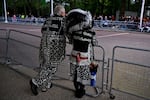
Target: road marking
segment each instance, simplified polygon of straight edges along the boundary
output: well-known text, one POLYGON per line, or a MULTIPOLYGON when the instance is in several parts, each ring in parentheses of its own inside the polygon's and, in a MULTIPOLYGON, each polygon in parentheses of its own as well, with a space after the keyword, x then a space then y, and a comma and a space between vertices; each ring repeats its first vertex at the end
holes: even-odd
POLYGON ((29 30, 28 31, 40 32, 41 32, 41 29, 31 29, 29 30))
POLYGON ((11 29, 23 31, 29 31, 36 32, 40 32, 42 30, 40 29, 29 29, 17 28, 8 27, 7 29, 11 29))
POLYGON ((131 34, 129 33, 121 33, 117 34, 114 34, 101 36, 97 36, 97 38, 101 38, 110 37, 117 36, 131 34))

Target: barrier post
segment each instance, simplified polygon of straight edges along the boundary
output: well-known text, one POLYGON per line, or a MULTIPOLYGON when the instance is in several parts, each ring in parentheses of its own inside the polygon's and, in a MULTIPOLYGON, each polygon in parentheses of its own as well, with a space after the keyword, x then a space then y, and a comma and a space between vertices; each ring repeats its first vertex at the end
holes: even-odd
POLYGON ((10 30, 8 29, 6 33, 6 49, 5 60, 5 64, 10 64, 10 63, 8 55, 9 44, 10 34, 10 30))

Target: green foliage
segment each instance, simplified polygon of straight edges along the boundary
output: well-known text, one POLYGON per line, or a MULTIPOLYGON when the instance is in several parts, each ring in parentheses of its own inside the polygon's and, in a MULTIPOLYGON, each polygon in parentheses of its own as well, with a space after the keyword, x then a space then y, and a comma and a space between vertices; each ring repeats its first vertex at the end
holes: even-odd
MULTIPOLYGON (((122 6, 124 0, 54 0, 56 6, 57 3, 64 3, 64 2, 69 4, 70 5, 65 5, 66 11, 68 11, 74 8, 79 8, 90 11, 93 15, 115 15, 116 11, 121 9, 122 8, 121 4, 122 6)), ((50 14, 50 4, 45 2, 45 0, 6 0, 7 2, 7 11, 11 12, 10 13, 10 16, 14 14, 23 14, 27 15, 32 14, 35 16, 42 16, 42 17, 50 14)), ((140 1, 139 3, 131 4, 126 4, 126 10, 136 11, 140 11, 139 10, 141 3, 140 1)), ((0 15, 4 14, 3 13, 3 0, 0 0, 0 15)), ((150 2, 150 0, 146 0, 146 3, 150 2)), ((127 1, 128 1, 129 0, 125 0, 127 1)), ((129 2, 125 2, 127 3, 129 2)))

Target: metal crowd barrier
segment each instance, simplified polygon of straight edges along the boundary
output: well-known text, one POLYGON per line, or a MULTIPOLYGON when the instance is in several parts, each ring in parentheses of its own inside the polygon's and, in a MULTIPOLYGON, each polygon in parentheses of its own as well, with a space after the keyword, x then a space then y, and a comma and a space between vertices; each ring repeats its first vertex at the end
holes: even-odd
MULTIPOLYGON (((39 54, 39 48, 41 37, 39 36, 24 32, 16 30, 11 29, 7 30, 4 29, 0 29, 0 31, 2 31, 4 30, 4 34, 7 35, 1 38, 0 37, 0 41, 2 40, 3 41, 4 39, 5 45, 1 42, 0 42, 0 46, 6 48, 4 49, 0 49, 0 57, 3 58, 4 56, 4 63, 7 64, 17 64, 25 66, 34 68, 38 68, 39 66, 39 62, 38 58, 39 54), (4 51, 1 51, 2 50, 4 51)), ((99 45, 98 45, 93 48, 93 50, 97 53, 93 55, 95 60, 99 65, 97 77, 97 86, 94 87, 95 92, 90 92, 89 92, 85 94, 92 97, 96 97, 103 93, 104 89, 103 83, 104 77, 104 68, 105 52, 103 47, 99 45), (99 53, 99 55, 96 54, 99 53)), ((66 72, 70 72, 69 71, 69 61, 67 57, 66 58, 62 64, 60 66, 58 69, 58 77, 56 73, 56 78, 59 77, 60 77, 59 79, 63 79, 68 80, 70 79, 66 78, 68 74, 66 76, 66 72), (61 66, 63 66, 68 67, 66 70, 62 67, 61 66), (62 77, 59 76, 64 76, 62 77), (59 74, 60 73, 62 74, 59 74)), ((65 56, 70 56, 71 50, 71 44, 70 46, 67 42, 67 45, 66 49, 70 52, 65 56)), ((92 89, 92 91, 94 89, 89 86, 86 87, 87 91, 92 89)), ((0 35, 1 37, 1 33, 0 35)))
POLYGON ((98 69, 97 76, 98 77, 97 80, 97 85, 98 86, 94 87, 96 91, 96 93, 97 94, 93 95, 89 93, 86 94, 93 97, 96 97, 103 93, 104 91, 104 73, 105 59, 105 51, 103 47, 99 45, 95 45, 97 46, 94 46, 93 51, 94 49, 94 60, 98 63, 99 67, 98 69))
MULTIPOLYGON (((127 30, 135 31, 139 30, 138 26, 139 24, 138 22, 126 21, 118 21, 104 20, 94 20, 94 27, 102 28, 103 29, 107 28, 112 29, 127 30)), ((45 19, 46 18, 27 18, 23 19, 18 17, 15 19, 11 18, 13 17, 8 17, 8 22, 12 23, 25 24, 38 25, 42 25, 44 23, 45 19)), ((3 17, 0 17, 0 22, 1 22, 3 21, 4 23, 4 19, 3 17)))
MULTIPOLYGON (((29 24, 33 25, 31 24, 36 25, 42 25, 44 23, 45 19, 46 18, 35 18, 37 17, 33 18, 29 18, 31 17, 23 19, 18 17, 14 19, 13 17, 8 17, 8 22, 11 23, 25 24, 29 24)), ((0 17, 0 22, 4 22, 5 21, 4 17, 0 17)))
MULTIPOLYGON (((132 97, 133 96, 138 98, 138 100, 139 100, 140 97, 142 100, 150 100, 150 91, 149 93, 150 87, 150 68, 149 64, 146 64, 145 62, 144 64, 138 63, 134 61, 135 59, 138 60, 139 58, 139 62, 141 61, 143 56, 145 56, 145 60, 143 57, 143 61, 147 60, 148 63, 149 63, 150 51, 150 50, 136 48, 120 46, 115 46, 113 49, 112 59, 111 64, 110 81, 110 89, 109 93, 111 98, 114 99, 115 97, 113 93, 116 91, 117 91, 120 93, 125 93, 127 97, 128 96, 133 100, 132 97), (131 51, 136 52, 138 53, 134 56, 136 57, 132 57, 132 61, 130 58, 131 61, 117 59, 119 58, 117 54, 119 52, 125 52, 123 53, 127 55, 126 56, 132 56, 127 54, 131 52, 131 51), (118 51, 118 52, 115 51, 119 50, 118 51), (141 55, 143 55, 142 56, 138 56, 141 55), (147 57, 147 59, 146 58, 147 57)), ((128 58, 130 57, 126 57, 128 58)), ((135 98, 133 99, 135 100, 135 98)))
MULTIPOLYGON (((95 51, 94 54, 94 61, 99 65, 97 75, 97 79, 96 84, 98 84, 94 87, 88 86, 85 87, 88 92, 86 92, 86 95, 93 97, 96 97, 102 94, 103 92, 104 94, 104 83, 103 85, 104 81, 104 66, 106 62, 105 61, 105 51, 103 47, 99 45, 95 45, 97 46, 94 46, 93 50, 95 51)), ((59 70, 57 74, 56 72, 56 77, 53 79, 58 80, 70 80, 69 78, 65 78, 70 74, 68 73, 66 76, 66 72, 69 72, 69 61, 70 53, 71 49, 70 48, 71 46, 68 42, 67 44, 68 46, 66 47, 69 52, 69 53, 65 55, 69 57, 67 58, 66 56, 66 58, 60 66, 67 66, 68 69, 64 69, 64 67, 59 67, 58 70, 59 70)), ((62 87, 65 88, 66 90, 66 87, 62 87)))
POLYGON ((135 31, 139 30, 138 25, 138 23, 137 22, 123 21, 118 21, 104 20, 94 20, 94 26, 100 28, 105 28, 103 29, 107 28, 112 29, 127 30, 131 30, 135 31))
POLYGON ((6 29, 0 29, 0 34, 1 32, 0 37, 0 45, 1 49, 0 50, 0 61, 1 63, 5 63, 7 59, 7 55, 8 45, 7 41, 8 43, 8 30, 6 29))
POLYGON ((6 51, 7 55, 6 53, 7 61, 5 62, 10 63, 12 63, 24 65, 30 67, 37 67, 39 66, 38 61, 39 44, 40 42, 41 37, 39 36, 28 33, 15 30, 11 29, 12 30, 8 30, 7 45, 7 53, 6 51))

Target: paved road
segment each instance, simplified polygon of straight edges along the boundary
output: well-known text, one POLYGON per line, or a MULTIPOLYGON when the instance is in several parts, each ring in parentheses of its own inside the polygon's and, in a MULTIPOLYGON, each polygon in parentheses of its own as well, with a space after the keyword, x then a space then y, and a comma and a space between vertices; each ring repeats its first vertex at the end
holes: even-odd
MULTIPOLYGON (((134 32, 118 32, 98 31, 97 34, 97 38, 99 42, 99 44, 103 46, 105 48, 106 54, 106 58, 111 57, 112 54, 112 50, 114 46, 124 46, 143 49, 149 49, 150 51, 150 36, 149 34, 134 32)), ((145 53, 141 52, 134 51, 134 53, 131 49, 130 51, 128 50, 124 51, 126 50, 119 51, 117 50, 116 56, 117 55, 119 59, 125 60, 137 63, 149 65, 150 53, 144 52, 145 53)))
POLYGON ((19 30, 24 32, 28 32, 36 35, 41 36, 40 32, 41 28, 41 26, 32 25, 28 25, 16 24, 10 24, 0 23, 0 29, 12 29, 19 30))
MULTIPOLYGON (((147 33, 129 32, 117 32, 113 31, 99 30, 95 29, 97 34, 97 38, 99 45, 103 46, 104 50, 105 48, 106 55, 105 59, 111 58, 112 54, 112 50, 114 46, 123 46, 139 48, 144 49, 149 49, 150 51, 150 37, 149 33, 145 34, 147 33)), ((136 52, 125 50, 120 51, 118 49, 116 54, 119 59, 130 61, 137 63, 148 65, 150 64, 149 60, 150 58, 150 54, 145 52, 146 53, 140 52, 136 52), (137 59, 134 59, 135 58, 137 59)), ((27 59, 28 59, 29 56, 25 55, 24 58, 24 59, 19 57, 22 53, 23 52, 27 53, 27 50, 32 52, 30 55, 29 53, 30 57, 32 53, 33 56, 29 58, 30 64, 38 65, 38 62, 33 63, 33 61, 38 59, 37 52, 38 54, 38 50, 37 49, 26 46, 19 44, 14 43, 15 42, 10 42, 10 49, 14 48, 16 49, 15 51, 19 50, 15 48, 21 48, 21 51, 15 52, 15 53, 10 50, 10 54, 15 55, 15 56, 18 55, 18 59, 23 59, 21 60, 27 59), (11 47, 12 45, 13 44, 13 47, 11 47), (34 56, 37 56, 35 57, 37 58, 33 57, 34 56), (22 49, 23 48, 25 49, 22 49), (33 52, 34 51, 36 52, 33 52)), ((41 26, 26 25, 10 24, 2 24, 1 22, 0 27, 0 28, 7 29, 13 29, 18 30, 29 33, 39 36, 41 36, 41 31, 40 33, 41 27, 41 26)), ((12 33, 11 37, 12 37, 15 39, 26 42, 33 45, 39 46, 40 40, 39 38, 36 38, 22 34, 21 35, 16 32, 12 32, 11 35, 12 33)), ((27 61, 24 62, 26 63, 29 61, 27 60, 27 61)), ((96 53, 97 53, 101 53, 97 51, 96 53)), ((68 47, 67 50, 69 49, 70 50, 68 47)), ((97 55, 99 54, 95 54, 97 55)))
MULTIPOLYGON (((133 32, 121 32, 107 31, 99 30, 95 29, 97 34, 96 38, 97 38, 99 45, 100 45, 105 49, 106 57, 105 59, 111 58, 112 54, 112 51, 113 47, 119 45, 119 46, 123 46, 134 47, 144 49, 149 49, 150 51, 150 36, 149 34, 133 32)), ((38 49, 28 46, 10 40, 9 43, 9 49, 8 54, 12 56, 15 59, 22 62, 25 65, 32 67, 38 67, 38 49)), ((125 50, 117 50, 117 51, 116 55, 118 59, 129 61, 146 65, 150 65, 149 58, 150 60, 150 53, 136 52, 125 50)), ((1 22, 0 27, 0 29, 12 29, 19 30, 25 32, 30 33, 34 35, 41 36, 40 30, 41 26, 37 26, 12 24, 2 24, 1 22)), ((10 37, 14 39, 28 43, 34 45, 38 47, 40 42, 40 38, 37 38, 33 37, 23 34, 17 33, 19 32, 12 31, 10 37)), ((60 65, 59 73, 61 73, 61 76, 67 77, 67 73, 69 70, 68 68, 69 66, 67 58, 61 66, 60 65)), ((0 40, 0 48, 4 48, 2 49, 0 49, 0 56, 5 54, 4 50, 6 41, 4 40, 0 40)), ((96 57, 101 57, 101 51, 99 52, 97 48, 95 52, 96 57)), ((67 52, 69 52, 71 48, 71 46, 70 45, 66 47, 67 52)), ((1 35, 0 33, 0 36, 4 37, 6 35, 1 35)), ((1 34, 4 31, 0 31, 1 34)), ((148 81, 147 79, 146 83, 148 81)), ((102 75, 97 75, 100 76, 102 75)), ((100 82, 102 81, 97 81, 100 82)), ((117 99, 120 100, 122 99, 117 99)))

